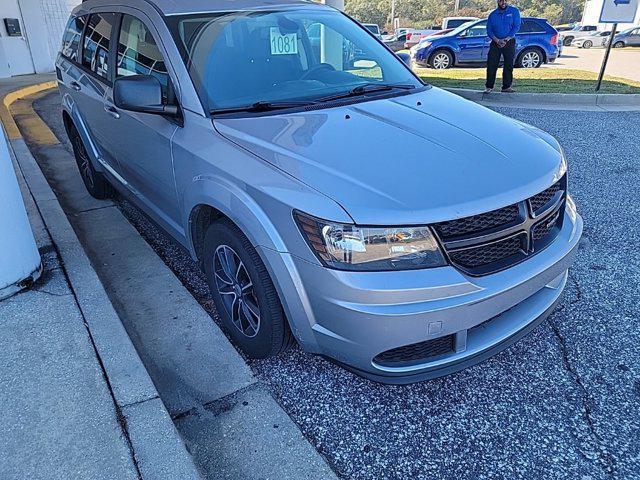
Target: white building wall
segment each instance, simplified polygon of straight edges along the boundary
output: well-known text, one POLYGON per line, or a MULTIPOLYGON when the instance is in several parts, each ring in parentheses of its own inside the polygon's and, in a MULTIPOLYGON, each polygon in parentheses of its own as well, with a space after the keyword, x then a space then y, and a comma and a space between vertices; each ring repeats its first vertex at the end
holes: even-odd
POLYGON ((41 73, 53 71, 56 57, 67 20, 71 10, 82 0, 0 0, 0 19, 7 18, 16 18, 20 20, 23 37, 8 37, 4 25, 0 25, 0 77, 32 73, 41 73))
MULTIPOLYGON (((599 22, 604 0, 586 0, 581 23, 583 25, 597 25, 599 30, 611 30, 612 24, 602 23, 599 22)), ((634 23, 624 23, 618 24, 618 31, 620 31, 640 24, 640 9, 638 9, 634 23)))

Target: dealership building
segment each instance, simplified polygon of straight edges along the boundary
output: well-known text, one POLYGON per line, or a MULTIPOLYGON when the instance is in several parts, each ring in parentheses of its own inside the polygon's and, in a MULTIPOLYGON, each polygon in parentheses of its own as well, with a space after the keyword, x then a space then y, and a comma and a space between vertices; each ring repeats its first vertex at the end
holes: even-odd
MULTIPOLYGON (((603 6, 605 0, 586 0, 581 23, 583 25, 596 25, 598 29, 603 31, 612 29, 611 24, 605 23, 600 23, 599 21, 603 6)), ((640 7, 636 13, 636 17, 634 23, 619 23, 617 30, 618 32, 631 27, 640 25, 640 7)))
POLYGON ((0 0, 0 78, 26 74, 50 72, 54 70, 54 64, 61 39, 70 11, 82 0, 0 0))

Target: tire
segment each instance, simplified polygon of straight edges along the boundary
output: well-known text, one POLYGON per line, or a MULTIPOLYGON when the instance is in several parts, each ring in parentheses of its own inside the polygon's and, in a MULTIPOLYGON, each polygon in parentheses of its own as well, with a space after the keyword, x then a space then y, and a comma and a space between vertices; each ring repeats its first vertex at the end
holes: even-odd
POLYGON ((71 126, 68 131, 68 135, 73 147, 74 154, 80 175, 89 194, 93 197, 100 200, 107 199, 113 196, 113 188, 105 177, 101 173, 96 171, 88 155, 83 141, 75 127, 71 126))
POLYGON ((574 38, 575 37, 565 37, 563 41, 564 46, 570 46, 574 38))
POLYGON ((543 57, 541 52, 536 48, 529 48, 521 52, 516 62, 516 65, 521 68, 537 68, 541 66, 543 62, 543 57))
POLYGON ((204 242, 204 268, 212 297, 223 326, 229 335, 245 354, 253 358, 267 358, 277 355, 290 347, 294 340, 277 293, 267 269, 253 246, 236 225, 225 219, 210 225, 206 232, 204 242), (226 259, 232 259, 232 264, 226 259))
POLYGON ((432 68, 437 69, 445 69, 453 67, 454 60, 453 55, 447 50, 443 49, 439 49, 432 53, 429 59, 428 63, 432 68))
POLYGON ((593 45, 594 44, 590 41, 585 41, 582 46, 582 48, 588 49, 592 47, 593 45))
POLYGON ((623 48, 625 47, 625 43, 621 41, 620 41, 613 43, 613 48, 623 48))

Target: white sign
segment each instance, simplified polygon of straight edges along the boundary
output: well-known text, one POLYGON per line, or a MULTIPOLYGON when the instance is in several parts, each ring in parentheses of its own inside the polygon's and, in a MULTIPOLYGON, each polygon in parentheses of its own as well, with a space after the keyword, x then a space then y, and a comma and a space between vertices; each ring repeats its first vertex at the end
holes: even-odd
POLYGON ((279 27, 270 27, 270 33, 271 55, 285 55, 296 54, 298 53, 297 44, 297 33, 281 34, 279 27))
POLYGON ((604 0, 600 18, 600 22, 605 23, 633 23, 637 12, 639 0, 604 0))

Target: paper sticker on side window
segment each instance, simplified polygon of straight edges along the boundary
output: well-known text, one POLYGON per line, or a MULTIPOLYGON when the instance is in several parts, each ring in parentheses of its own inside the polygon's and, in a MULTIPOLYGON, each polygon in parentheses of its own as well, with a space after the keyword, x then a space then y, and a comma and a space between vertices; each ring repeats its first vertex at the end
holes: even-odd
POLYGON ((298 53, 297 42, 297 33, 292 33, 283 35, 278 27, 270 27, 270 35, 271 55, 289 55, 298 53))

